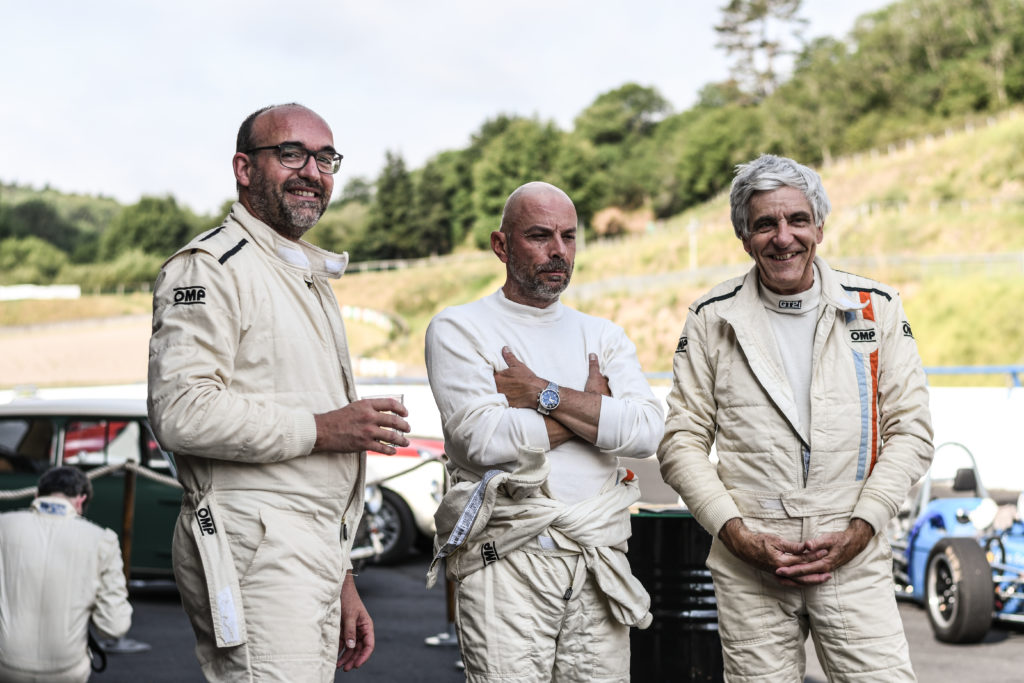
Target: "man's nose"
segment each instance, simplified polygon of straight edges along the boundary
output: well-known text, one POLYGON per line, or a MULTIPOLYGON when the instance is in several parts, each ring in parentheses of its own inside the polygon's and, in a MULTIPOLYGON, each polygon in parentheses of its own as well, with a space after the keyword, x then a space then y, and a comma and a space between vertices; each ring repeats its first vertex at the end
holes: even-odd
POLYGON ((550 258, 558 258, 565 260, 567 256, 567 245, 564 239, 560 236, 556 235, 550 244, 550 258))
POLYGON ((785 218, 779 220, 777 229, 774 236, 774 241, 783 244, 789 244, 793 239, 793 231, 792 227, 785 218))
POLYGON ((318 167, 314 156, 310 155, 307 159, 306 163, 298 170, 298 175, 301 177, 311 179, 320 179, 321 172, 318 167))

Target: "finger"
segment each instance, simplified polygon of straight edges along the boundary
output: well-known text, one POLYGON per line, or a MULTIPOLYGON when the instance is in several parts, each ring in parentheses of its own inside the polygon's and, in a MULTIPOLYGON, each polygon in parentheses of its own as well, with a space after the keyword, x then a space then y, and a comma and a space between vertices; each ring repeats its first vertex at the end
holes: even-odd
POLYGON ((376 413, 393 413, 404 417, 408 416, 407 408, 399 401, 394 398, 383 398, 364 399, 373 409, 376 413))
POLYGON ((522 364, 512 351, 509 346, 504 346, 502 349, 502 354, 503 358, 508 366, 511 367, 522 364))
POLYGON ((357 668, 367 661, 373 652, 375 647, 375 641, 372 629, 363 634, 361 645, 354 658, 353 667, 357 668))
POLYGON ((596 353, 590 353, 588 358, 589 362, 589 372, 591 376, 595 376, 600 375, 600 368, 598 360, 596 353))
POLYGON ((396 415, 387 415, 385 419, 380 422, 379 426, 402 433, 408 433, 411 431, 411 427, 407 421, 396 415))

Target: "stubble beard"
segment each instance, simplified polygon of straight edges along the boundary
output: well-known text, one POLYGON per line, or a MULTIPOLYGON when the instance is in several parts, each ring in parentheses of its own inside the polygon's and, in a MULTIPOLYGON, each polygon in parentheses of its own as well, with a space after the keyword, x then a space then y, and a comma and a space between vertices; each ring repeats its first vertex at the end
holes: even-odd
POLYGON ((269 181, 265 174, 257 172, 251 175, 249 190, 249 203, 257 216, 284 237, 297 240, 316 224, 326 209, 329 198, 321 184, 292 179, 278 186, 269 181), (286 194, 286 188, 297 189, 309 189, 319 193, 318 200, 315 206, 294 206, 289 203, 286 194))
POLYGON ((534 267, 515 258, 514 253, 510 252, 509 256, 511 267, 512 278, 519 286, 522 291, 530 297, 540 301, 555 302, 565 290, 570 282, 573 270, 573 264, 562 260, 550 260, 534 267), (555 271, 565 271, 565 278, 557 284, 548 284, 541 279, 540 274, 555 271))

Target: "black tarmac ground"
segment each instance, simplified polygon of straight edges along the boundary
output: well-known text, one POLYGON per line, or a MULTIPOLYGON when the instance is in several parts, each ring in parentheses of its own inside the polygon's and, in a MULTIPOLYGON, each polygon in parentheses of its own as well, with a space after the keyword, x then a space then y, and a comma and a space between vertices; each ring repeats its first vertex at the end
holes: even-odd
MULTIPOLYGON (((370 566, 356 580, 362 597, 375 622, 376 652, 362 668, 346 674, 338 671, 335 681, 359 683, 460 683, 465 678, 455 666, 458 659, 457 647, 426 645, 425 638, 449 632, 445 588, 442 582, 429 591, 424 588, 428 556, 414 555, 401 565, 392 567, 370 566)), ((92 683, 203 683, 203 679, 193 654, 193 635, 173 585, 158 587, 135 588, 131 591, 135 614, 129 638, 151 644, 151 650, 135 654, 108 655, 108 671, 92 676, 92 683)), ((924 611, 916 605, 901 602, 900 607, 916 673, 921 683, 1019 683, 1024 680, 1024 627, 994 627, 982 643, 963 647, 939 643, 933 639, 924 611)), ((809 644, 806 683, 826 683, 809 644)), ((634 683, 659 683, 634 679, 634 683)))

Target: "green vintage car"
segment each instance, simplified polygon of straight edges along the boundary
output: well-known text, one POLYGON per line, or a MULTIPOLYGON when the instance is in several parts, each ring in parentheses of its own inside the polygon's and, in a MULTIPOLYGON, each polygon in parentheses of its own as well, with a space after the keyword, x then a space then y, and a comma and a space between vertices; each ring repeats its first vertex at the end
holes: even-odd
POLYGON ((171 541, 181 502, 181 488, 174 482, 174 457, 160 448, 148 422, 145 399, 82 399, 52 400, 31 398, 0 404, 0 512, 27 507, 34 496, 34 488, 41 474, 54 465, 73 465, 99 476, 93 478, 94 495, 84 515, 97 524, 117 532, 124 546, 126 513, 131 525, 129 569, 131 579, 172 579, 171 541), (126 506, 126 481, 130 481, 134 477, 134 506, 126 506), (139 466, 129 474, 126 465, 130 463, 139 466))

